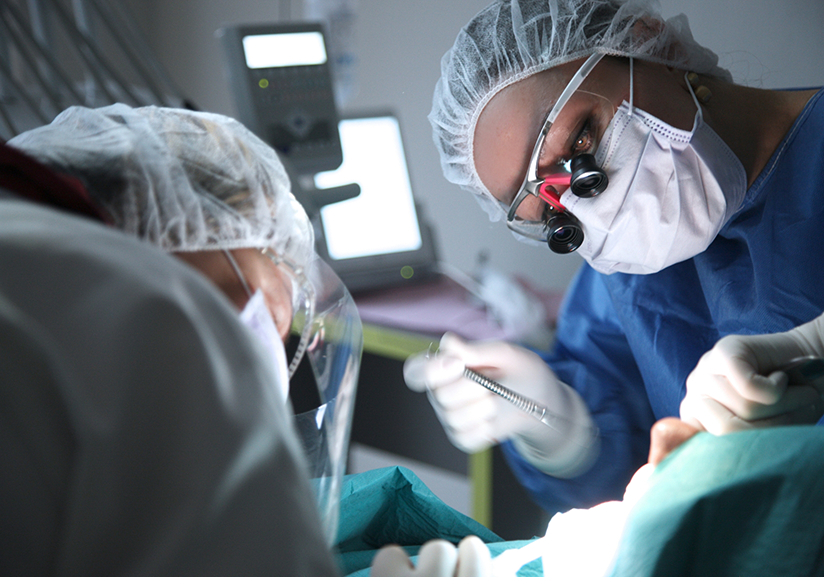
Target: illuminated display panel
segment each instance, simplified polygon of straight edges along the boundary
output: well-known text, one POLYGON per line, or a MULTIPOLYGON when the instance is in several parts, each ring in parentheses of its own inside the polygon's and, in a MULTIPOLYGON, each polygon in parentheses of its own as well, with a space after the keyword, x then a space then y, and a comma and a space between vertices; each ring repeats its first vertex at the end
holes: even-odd
POLYGON ((357 258, 376 255, 417 251, 423 245, 398 122, 393 115, 361 118, 345 119, 340 122, 339 129, 344 161, 336 171, 318 173, 314 178, 317 188, 328 188, 355 182, 360 185, 361 192, 358 197, 321 208, 321 218, 329 256, 337 260, 357 258))
POLYGON ((253 69, 316 65, 325 64, 327 57, 323 37, 320 32, 311 31, 305 32, 274 34, 251 35, 243 37, 242 42, 247 67, 253 69))

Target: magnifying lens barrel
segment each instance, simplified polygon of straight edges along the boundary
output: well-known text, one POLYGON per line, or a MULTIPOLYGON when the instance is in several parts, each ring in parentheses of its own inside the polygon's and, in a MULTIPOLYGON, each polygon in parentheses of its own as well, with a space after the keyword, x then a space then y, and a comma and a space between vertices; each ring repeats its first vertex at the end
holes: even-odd
POLYGON ((567 254, 573 252, 579 248, 583 242, 584 238, 584 233, 580 224, 564 212, 550 218, 547 224, 548 230, 547 242, 550 249, 554 252, 560 254, 567 254))
POLYGON ((605 190, 609 181, 607 175, 597 164, 593 155, 589 154, 582 154, 573 158, 571 163, 572 173, 570 185, 573 192, 576 196, 584 198, 590 198, 596 196, 605 190))

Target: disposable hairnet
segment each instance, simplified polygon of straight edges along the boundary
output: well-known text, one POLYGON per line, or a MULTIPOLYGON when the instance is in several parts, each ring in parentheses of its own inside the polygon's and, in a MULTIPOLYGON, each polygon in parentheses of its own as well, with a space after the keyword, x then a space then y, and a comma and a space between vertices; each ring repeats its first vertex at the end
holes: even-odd
POLYGON ((494 2, 475 16, 460 32, 453 46, 444 56, 441 63, 441 76, 435 88, 432 111, 429 116, 444 173, 448 180, 474 193, 492 220, 499 220, 504 214, 478 176, 473 159, 473 140, 478 117, 491 98, 507 86, 541 71, 600 52, 611 55, 632 57, 731 80, 729 72, 717 66, 718 56, 694 41, 686 18, 683 14, 664 21, 658 12, 656 0, 505 0, 494 2))
POLYGON ((275 151, 235 120, 221 115, 160 107, 132 108, 121 103, 97 109, 72 107, 57 116, 52 123, 15 137, 9 143, 57 170, 74 175, 83 182, 91 196, 112 215, 118 228, 169 251, 192 251, 222 249, 271 247, 301 266, 307 262, 313 250, 313 230, 305 212, 290 192, 289 178, 275 151))

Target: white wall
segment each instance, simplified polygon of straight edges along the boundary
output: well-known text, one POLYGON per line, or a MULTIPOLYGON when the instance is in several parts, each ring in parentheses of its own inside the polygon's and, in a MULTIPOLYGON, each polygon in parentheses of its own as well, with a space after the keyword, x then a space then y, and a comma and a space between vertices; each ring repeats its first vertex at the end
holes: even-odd
MULTIPOLYGON (((401 117, 415 192, 435 228, 443 260, 469 273, 480 251, 487 251, 496 267, 523 276, 544 287, 564 288, 580 264, 580 256, 556 256, 547 249, 532 247, 517 242, 500 223, 491 224, 469 195, 443 180, 426 115, 430 110, 432 90, 439 75, 439 62, 461 26, 489 0, 359 0, 355 47, 359 60, 359 92, 346 109, 391 108, 401 117)), ((688 14, 696 40, 716 51, 737 80, 754 86, 775 87, 824 85, 824 0, 662 0, 662 13, 667 17, 682 12, 688 14)), ((233 115, 234 109, 223 77, 221 53, 212 33, 222 24, 274 21, 284 14, 284 2, 257 0, 133 0, 146 10, 139 20, 150 23, 147 32, 162 61, 195 103, 204 109, 233 115)), ((300 16, 301 0, 291 0, 291 16, 300 16)))
POLYGON ((777 88, 819 86, 824 84, 824 0, 714 0, 710 3, 703 0, 660 0, 664 17, 669 17, 684 12, 689 18, 693 34, 697 41, 719 54, 721 65, 731 70, 736 81, 756 87, 777 88))

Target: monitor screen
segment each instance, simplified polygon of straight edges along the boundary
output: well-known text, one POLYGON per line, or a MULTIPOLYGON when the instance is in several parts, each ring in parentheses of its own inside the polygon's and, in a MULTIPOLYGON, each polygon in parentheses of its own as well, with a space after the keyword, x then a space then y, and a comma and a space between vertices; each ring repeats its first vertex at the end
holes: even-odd
POLYGON ((413 195, 398 119, 390 113, 343 118, 338 125, 344 160, 337 170, 315 174, 314 183, 319 190, 352 183, 360 185, 360 193, 357 197, 323 207, 320 212, 320 224, 326 255, 346 283, 348 273, 371 274, 377 284, 381 284, 380 272, 384 271, 389 275, 411 275, 435 264, 434 250, 426 228, 422 227, 413 195))
POLYGON ((303 32, 247 35, 242 40, 244 54, 247 66, 252 69, 316 65, 325 63, 327 58, 323 36, 320 32, 314 31, 303 32))
POLYGON ((343 162, 337 170, 315 175, 315 187, 322 189, 354 182, 360 185, 361 193, 355 198, 321 208, 321 220, 330 258, 337 260, 381 254, 419 250, 421 246, 421 238, 398 121, 392 116, 343 119, 338 126, 343 152, 343 162))

